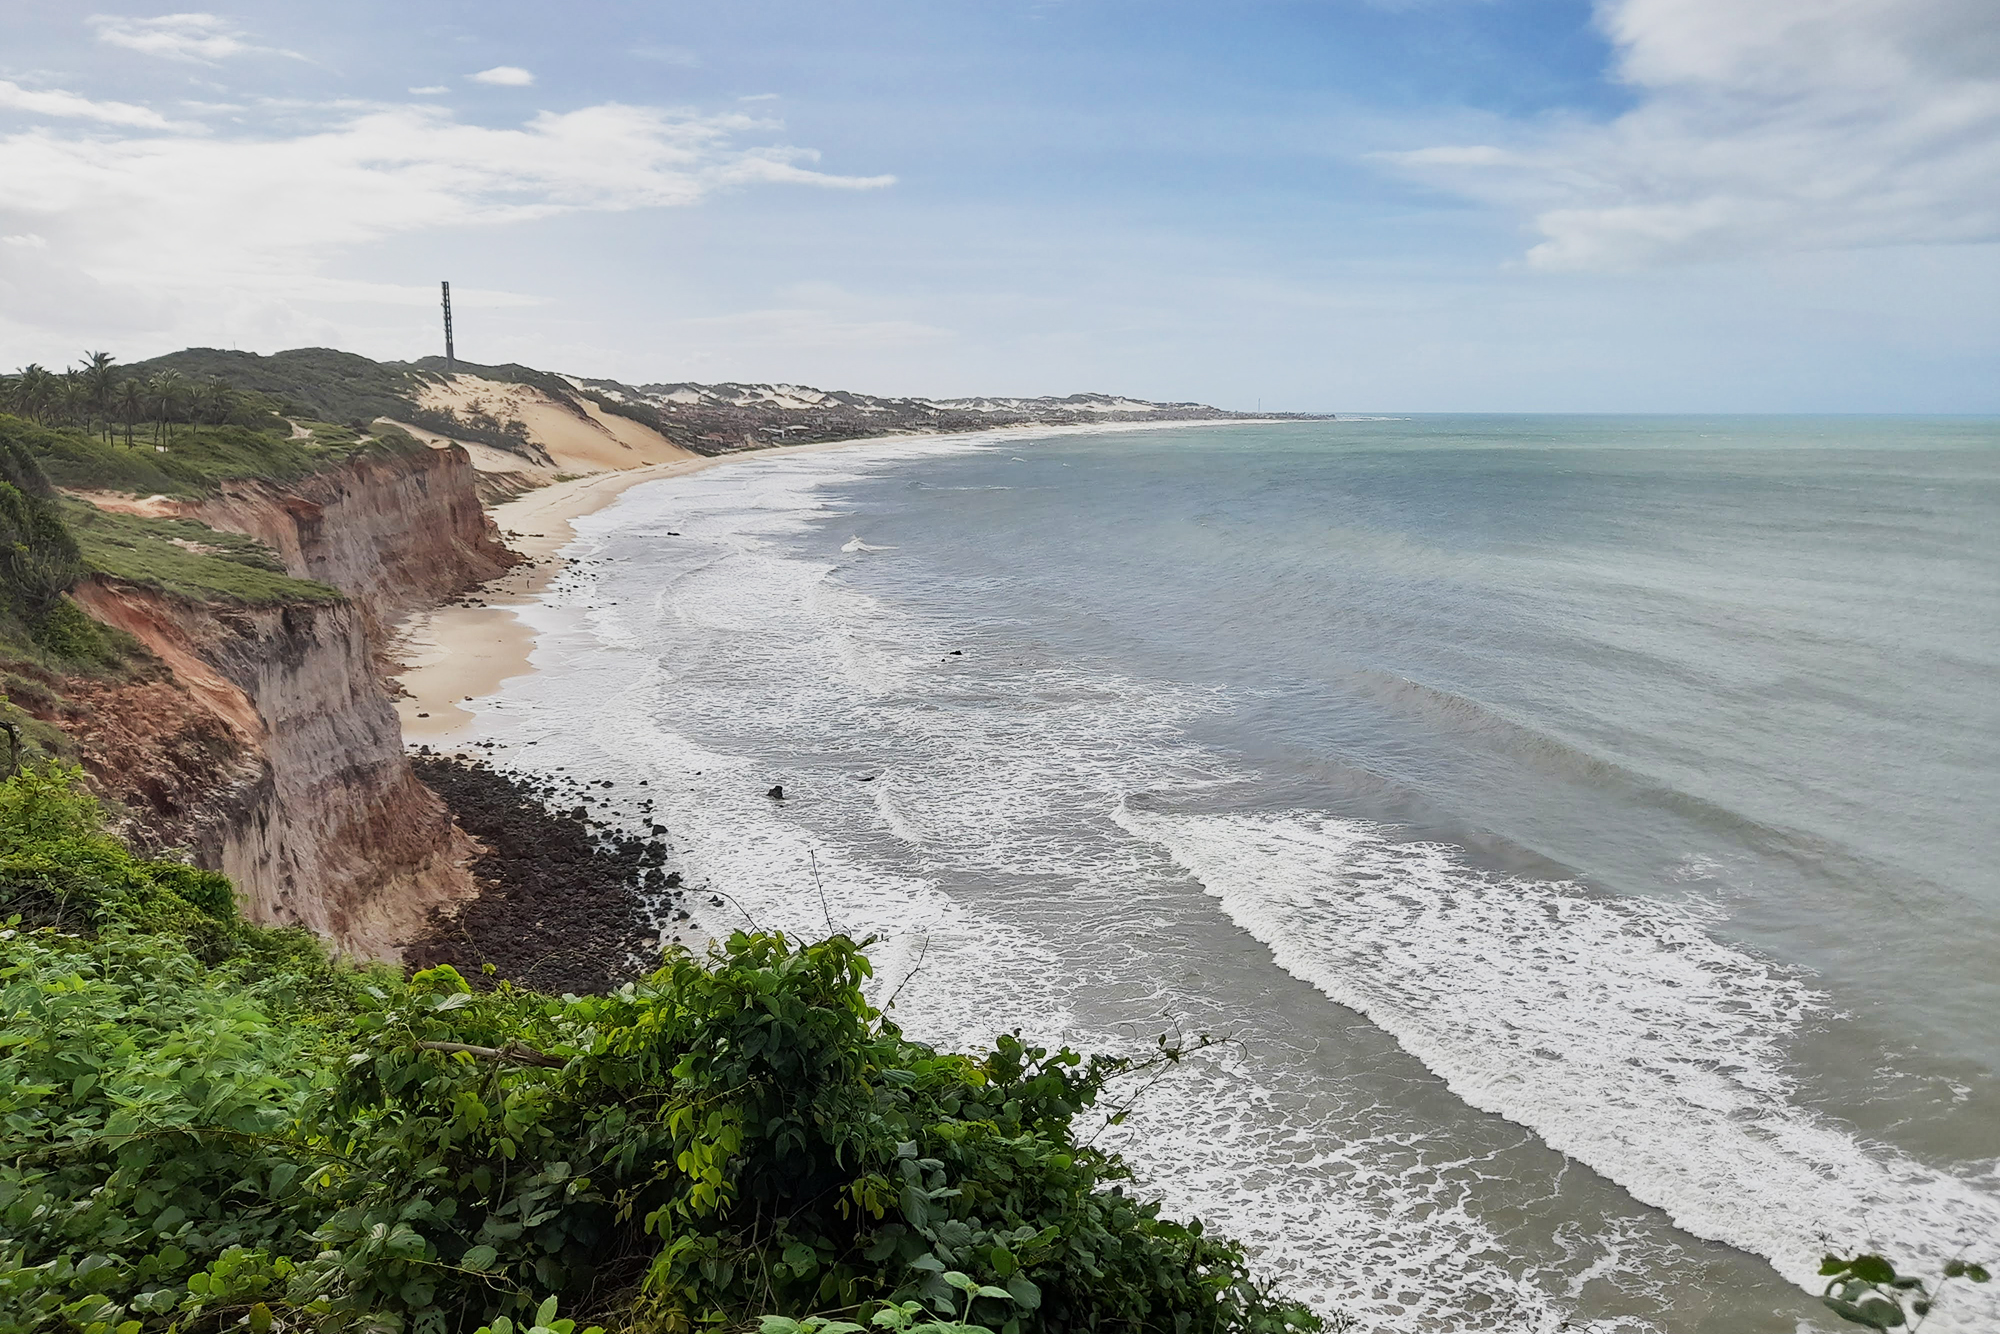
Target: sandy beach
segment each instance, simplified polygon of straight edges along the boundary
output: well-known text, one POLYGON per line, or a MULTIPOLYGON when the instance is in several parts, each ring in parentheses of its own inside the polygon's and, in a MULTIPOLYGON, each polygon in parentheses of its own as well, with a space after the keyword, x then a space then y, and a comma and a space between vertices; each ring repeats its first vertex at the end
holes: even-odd
POLYGON ((475 605, 447 604, 412 616, 398 628, 394 656, 403 666, 398 678, 404 693, 396 701, 405 739, 416 744, 450 740, 474 719, 461 704, 495 692, 506 680, 529 672, 534 635, 513 610, 534 601, 562 569, 558 553, 576 537, 572 521, 603 508, 631 488, 652 481, 691 474, 718 464, 927 437, 882 436, 781 447, 710 457, 690 457, 619 471, 596 473, 543 487, 490 510, 508 546, 529 559, 473 594, 475 605))
MULTIPOLYGON (((496 692, 505 681, 530 672, 534 635, 513 609, 533 603, 561 570, 560 551, 575 538, 573 521, 608 505, 631 488, 652 481, 688 475, 720 464, 915 440, 973 439, 989 432, 954 435, 887 435, 768 448, 714 456, 683 457, 618 471, 598 472, 549 485, 490 509, 507 545, 529 559, 470 595, 473 605, 450 603, 412 616, 398 627, 394 658, 403 665, 398 677, 404 693, 396 701, 406 742, 434 744, 452 739, 474 720, 462 704, 496 692)), ((1191 425, 1186 420, 1004 428, 990 434, 997 439, 1016 432, 1024 439, 1073 434, 1158 430, 1191 425)), ((1263 419, 1231 420, 1230 425, 1259 424, 1263 419)))

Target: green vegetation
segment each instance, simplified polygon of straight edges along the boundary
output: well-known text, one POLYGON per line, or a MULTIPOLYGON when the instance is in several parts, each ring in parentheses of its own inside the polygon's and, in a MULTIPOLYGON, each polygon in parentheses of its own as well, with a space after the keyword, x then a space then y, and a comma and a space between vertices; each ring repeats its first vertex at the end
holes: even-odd
MULTIPOLYGON (((129 448, 186 441, 190 427, 233 425, 261 433, 285 434, 285 418, 310 418, 368 432, 379 417, 400 420, 443 434, 531 456, 525 424, 476 411, 461 414, 419 406, 426 384, 444 379, 444 360, 435 357, 408 364, 384 363, 328 348, 294 349, 269 356, 197 347, 119 368, 106 353, 89 353, 75 370, 56 373, 34 364, 0 381, 0 406, 42 425, 69 424, 129 448)), ((607 411, 659 426, 659 415, 643 404, 624 404, 596 389, 578 389, 563 377, 516 364, 485 366, 460 362, 456 370, 496 381, 533 386, 564 402, 588 398, 607 411)), ((291 476, 276 465, 263 471, 206 475, 291 476)), ((53 469, 60 485, 90 485, 53 469)), ((152 488, 168 494, 184 494, 165 484, 152 488)), ((137 481, 106 483, 137 490, 137 481)), ((176 481, 189 481, 168 467, 176 481)))
POLYGON ((34 457, 3 429, 6 418, 0 418, 0 654, 44 668, 100 670, 118 666, 132 648, 126 638, 95 623, 66 596, 67 590, 88 570, 88 563, 62 515, 61 504, 34 457))
POLYGON ((88 352, 77 367, 57 374, 35 363, 0 381, 0 405, 39 424, 69 424, 112 441, 122 431, 124 444, 133 448, 139 424, 148 423, 151 444, 173 439, 175 423, 218 425, 234 424, 268 429, 277 424, 272 401, 259 394, 243 392, 216 378, 189 381, 179 370, 165 369, 142 375, 137 368, 118 368, 108 352, 88 352))
POLYGON ((406 368, 378 363, 359 355, 326 348, 297 349, 266 355, 197 347, 136 364, 133 371, 144 376, 170 371, 192 381, 213 380, 268 398, 283 414, 363 426, 381 416, 405 418, 415 401, 424 377, 406 368))
POLYGON ((4 418, 0 418, 0 590, 8 604, 32 625, 39 621, 83 572, 82 556, 60 517, 53 490, 33 455, 7 433, 4 418))
POLYGON ((262 544, 246 536, 214 530, 192 521, 150 518, 104 512, 81 502, 64 502, 62 512, 89 569, 197 601, 264 606, 287 603, 343 601, 343 594, 329 586, 288 576, 275 556, 262 544))
POLYGON ((607 996, 552 998, 502 984, 482 993, 449 967, 408 977, 335 965, 302 933, 253 929, 236 919, 222 878, 133 856, 103 832, 74 772, 49 764, 0 782, 0 911, 16 918, 0 936, 0 1333, 338 1329, 571 1334, 559 1307, 624 1331, 726 1330, 767 1315, 770 1334, 964 1334, 965 1330, 1282 1334, 1320 1323, 1252 1282, 1239 1249, 1122 1192, 1123 1165, 1077 1132, 1108 1084, 1135 1072, 1131 1063, 1039 1050, 1008 1037, 983 1056, 948 1055, 908 1041, 865 1000, 862 944, 740 933, 706 959, 671 951, 657 973, 607 996))
POLYGON ((1938 1292, 1950 1281, 1960 1279, 1982 1285, 1991 1279, 1986 1267, 1957 1258, 1947 1261, 1934 1288, 1919 1278, 1898 1274, 1892 1263, 1879 1255, 1867 1254, 1851 1258, 1827 1255, 1821 1264, 1820 1275, 1828 1279, 1822 1300, 1824 1305, 1848 1322, 1879 1330, 1902 1328, 1919 1329, 1939 1305, 1938 1292))
POLYGON ((34 457, 47 478, 56 485, 79 490, 104 490, 192 499, 213 495, 223 481, 253 477, 281 481, 296 480, 365 452, 395 452, 425 448, 406 433, 391 427, 365 435, 346 427, 320 422, 309 423, 307 438, 293 438, 290 424, 280 421, 276 430, 233 425, 181 427, 169 445, 128 447, 72 427, 45 427, 17 417, 0 416, 0 444, 34 457))
MULTIPOLYGON (((522 424, 475 413, 463 416, 418 405, 425 383, 442 379, 443 359, 433 357, 411 365, 379 363, 358 355, 325 348, 293 349, 268 356, 215 349, 188 349, 138 364, 133 370, 151 376, 167 374, 227 384, 241 393, 259 395, 286 416, 315 418, 366 431, 377 418, 392 418, 459 439, 473 440, 515 452, 527 452, 526 430, 522 424)), ((508 382, 536 385, 562 398, 574 393, 561 377, 517 366, 485 367, 459 363, 459 370, 508 382)))

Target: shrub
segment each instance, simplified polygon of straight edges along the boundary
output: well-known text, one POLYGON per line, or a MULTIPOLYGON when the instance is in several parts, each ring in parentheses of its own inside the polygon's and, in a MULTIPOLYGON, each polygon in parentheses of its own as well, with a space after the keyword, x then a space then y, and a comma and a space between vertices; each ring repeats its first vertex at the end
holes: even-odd
POLYGON ((116 655, 103 627, 66 596, 58 596, 40 618, 32 633, 35 642, 58 660, 81 664, 103 664, 116 659, 116 655))
POLYGON ((39 621, 83 572, 81 554, 52 502, 8 482, 0 481, 0 596, 25 619, 39 621))

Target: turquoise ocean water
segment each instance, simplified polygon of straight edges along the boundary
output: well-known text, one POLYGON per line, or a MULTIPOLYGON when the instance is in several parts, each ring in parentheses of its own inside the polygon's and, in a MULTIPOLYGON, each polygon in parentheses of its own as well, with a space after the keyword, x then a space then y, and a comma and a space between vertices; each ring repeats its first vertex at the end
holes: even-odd
MULTIPOLYGON (((691 879, 716 893, 700 922, 877 932, 883 998, 915 1035, 970 1044, 1007 1028, 1098 1047, 1147 1042, 1168 1023, 1231 1035, 1113 1133, 1149 1188, 1253 1242, 1267 1271, 1367 1330, 1721 1331, 1832 1328, 1806 1290, 1823 1248, 1881 1247, 1922 1267, 1960 1248, 2000 1253, 2000 422, 1938 419, 1432 417, 944 439, 738 462, 638 489, 580 525, 576 567, 535 609, 538 672, 478 703, 479 730, 510 761, 649 781, 691 879)), ((1961 1298, 1932 1330, 2000 1328, 2000 1308, 1961 1298)))

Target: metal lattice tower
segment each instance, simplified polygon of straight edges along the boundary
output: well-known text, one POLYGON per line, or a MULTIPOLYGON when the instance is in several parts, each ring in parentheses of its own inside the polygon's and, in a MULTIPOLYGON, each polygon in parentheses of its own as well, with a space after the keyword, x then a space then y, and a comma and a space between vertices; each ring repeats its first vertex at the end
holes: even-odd
POLYGON ((447 373, 453 373, 455 366, 455 360, 450 285, 448 281, 441 282, 446 367, 447 373))

